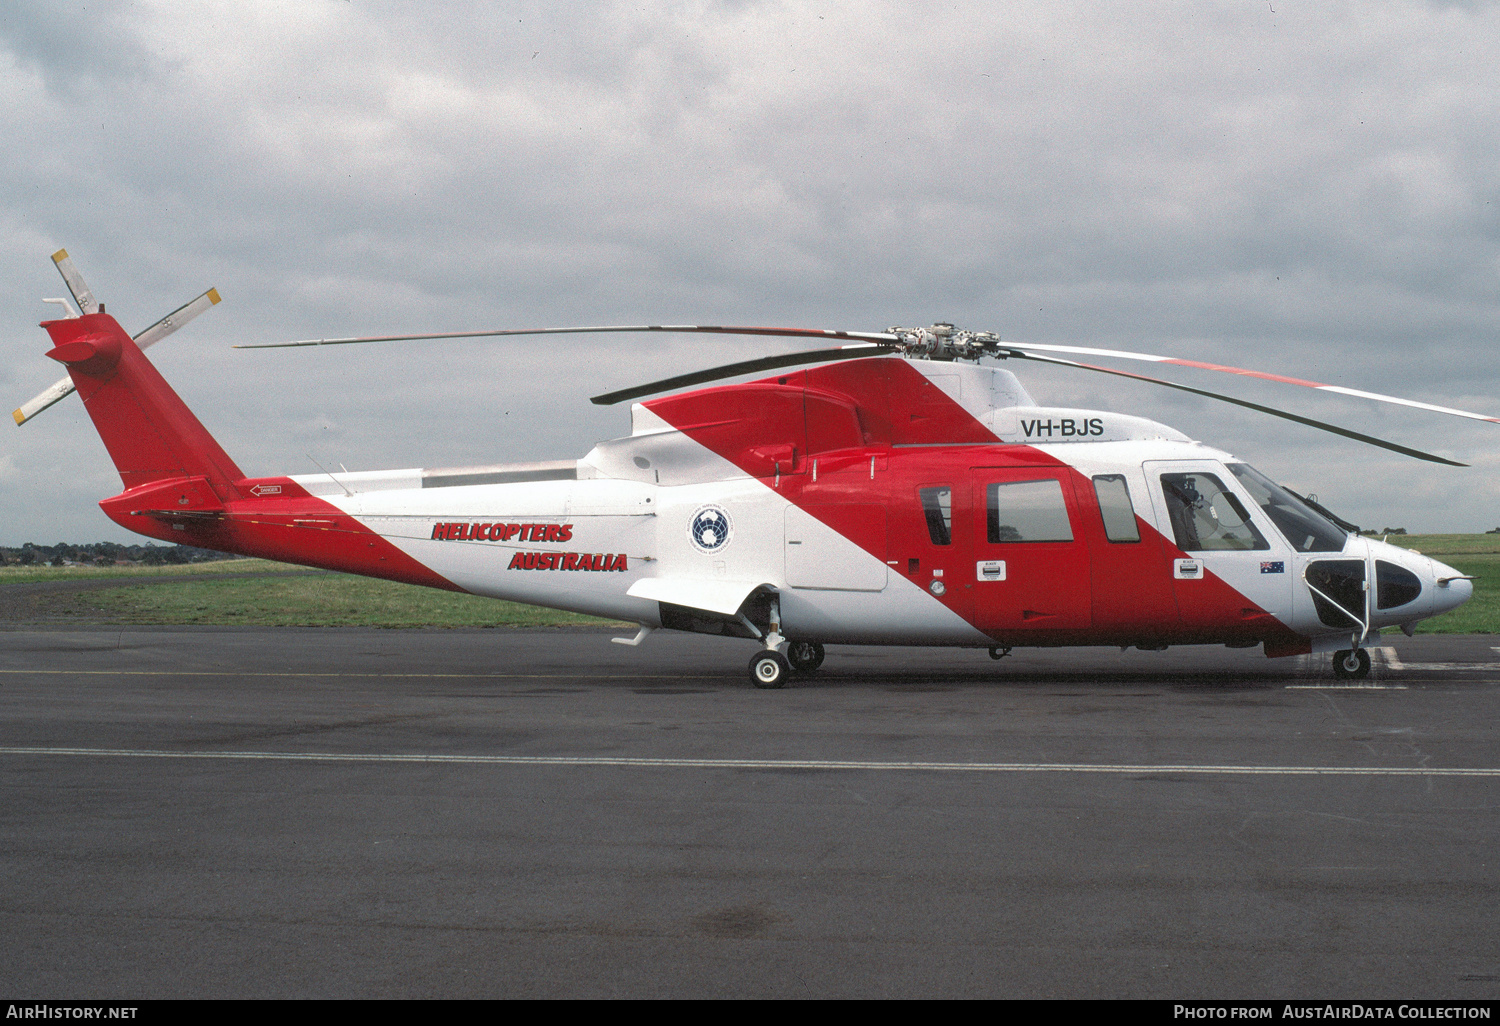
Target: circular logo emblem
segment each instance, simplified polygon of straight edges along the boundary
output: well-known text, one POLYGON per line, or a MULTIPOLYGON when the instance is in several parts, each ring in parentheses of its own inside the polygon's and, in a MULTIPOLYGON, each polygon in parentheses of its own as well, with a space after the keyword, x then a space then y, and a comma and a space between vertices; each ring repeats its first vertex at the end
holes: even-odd
POLYGON ((730 540, 732 533, 732 525, 728 514, 723 508, 716 505, 706 505, 698 509, 692 516, 689 533, 693 545, 702 552, 716 552, 722 550, 730 540))

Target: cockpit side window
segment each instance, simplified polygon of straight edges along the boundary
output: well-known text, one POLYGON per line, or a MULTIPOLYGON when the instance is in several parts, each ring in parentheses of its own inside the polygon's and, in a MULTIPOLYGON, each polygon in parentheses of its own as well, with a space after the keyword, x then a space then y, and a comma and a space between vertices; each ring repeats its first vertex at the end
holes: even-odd
POLYGON ((932 545, 951 545, 952 507, 952 491, 950 486, 934 486, 919 489, 919 495, 932 545))
POLYGON ((1216 475, 1200 472, 1162 474, 1161 482, 1176 543, 1182 551, 1237 551, 1270 549, 1269 544, 1254 524, 1240 499, 1226 489, 1216 475))
POLYGON ((1346 541, 1347 533, 1304 503, 1295 496, 1248 465, 1241 463, 1229 463, 1228 467, 1294 549, 1300 552, 1342 552, 1346 541))

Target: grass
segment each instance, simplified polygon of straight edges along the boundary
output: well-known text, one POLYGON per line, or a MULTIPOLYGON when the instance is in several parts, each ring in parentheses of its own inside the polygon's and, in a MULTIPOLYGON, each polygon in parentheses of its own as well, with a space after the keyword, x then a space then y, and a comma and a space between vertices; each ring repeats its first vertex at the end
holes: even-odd
MULTIPOLYGON (((1423 554, 1438 557, 1466 554, 1500 554, 1500 534, 1467 534, 1463 535, 1389 535, 1384 540, 1401 547, 1415 550, 1423 554)), ((1454 565, 1447 559, 1440 560, 1454 565)))
POLYGON ((1473 576, 1473 597, 1462 606, 1445 614, 1422 622, 1417 629, 1419 633, 1500 633, 1500 553, 1494 552, 1473 555, 1443 554, 1415 546, 1424 554, 1431 555, 1464 574, 1473 576))
POLYGON ((113 566, 83 566, 57 567, 41 564, 27 566, 11 565, 0 567, 0 585, 49 581, 164 576, 188 576, 204 574, 286 572, 305 568, 263 559, 233 559, 227 560, 188 564, 113 566))
POLYGON ((102 611, 112 622, 167 625, 238 625, 255 626, 476 627, 560 625, 603 625, 613 622, 539 607, 342 574, 318 574, 143 585, 73 594, 60 600, 58 612, 83 618, 97 617, 102 611))

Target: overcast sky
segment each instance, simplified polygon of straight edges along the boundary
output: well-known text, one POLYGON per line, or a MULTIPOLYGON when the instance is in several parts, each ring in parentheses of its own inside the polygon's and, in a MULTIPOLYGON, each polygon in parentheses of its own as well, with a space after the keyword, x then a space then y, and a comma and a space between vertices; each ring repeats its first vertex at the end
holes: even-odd
MULTIPOLYGON (((86 4, 9 2, 0 8, 0 384, 11 410, 61 375, 38 323, 64 289, 48 255, 65 246, 100 300, 134 333, 212 284, 225 299, 150 355, 247 473, 309 473, 315 460, 353 470, 581 457, 596 440, 628 433, 628 409, 592 407, 586 396, 680 371, 802 347, 792 340, 617 335, 242 352, 230 344, 340 335, 611 323, 741 323, 872 330, 944 320, 1022 340, 1130 348, 1245 366, 1500 414, 1500 8, 1484 2, 842 3, 825 2, 409 4, 363 2, 86 4)), ((1147 415, 1229 450, 1365 526, 1472 532, 1500 526, 1500 428, 1188 369, 1171 376, 1464 460, 1471 469, 1441 468, 1196 397, 1092 375, 1017 367, 1038 401, 1147 415)), ((132 539, 95 505, 121 484, 76 397, 20 428, 0 427, 0 544, 132 539)))

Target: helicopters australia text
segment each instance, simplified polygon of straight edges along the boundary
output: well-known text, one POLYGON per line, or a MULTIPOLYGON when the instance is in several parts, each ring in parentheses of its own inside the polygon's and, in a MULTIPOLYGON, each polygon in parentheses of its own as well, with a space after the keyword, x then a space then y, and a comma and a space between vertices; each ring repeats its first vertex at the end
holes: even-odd
POLYGON ((580 571, 628 571, 628 554, 536 552, 516 552, 506 569, 580 571))
POLYGON ((449 541, 509 541, 513 539, 537 542, 566 542, 572 539, 573 524, 515 523, 488 523, 438 522, 434 526, 430 539, 449 541))

